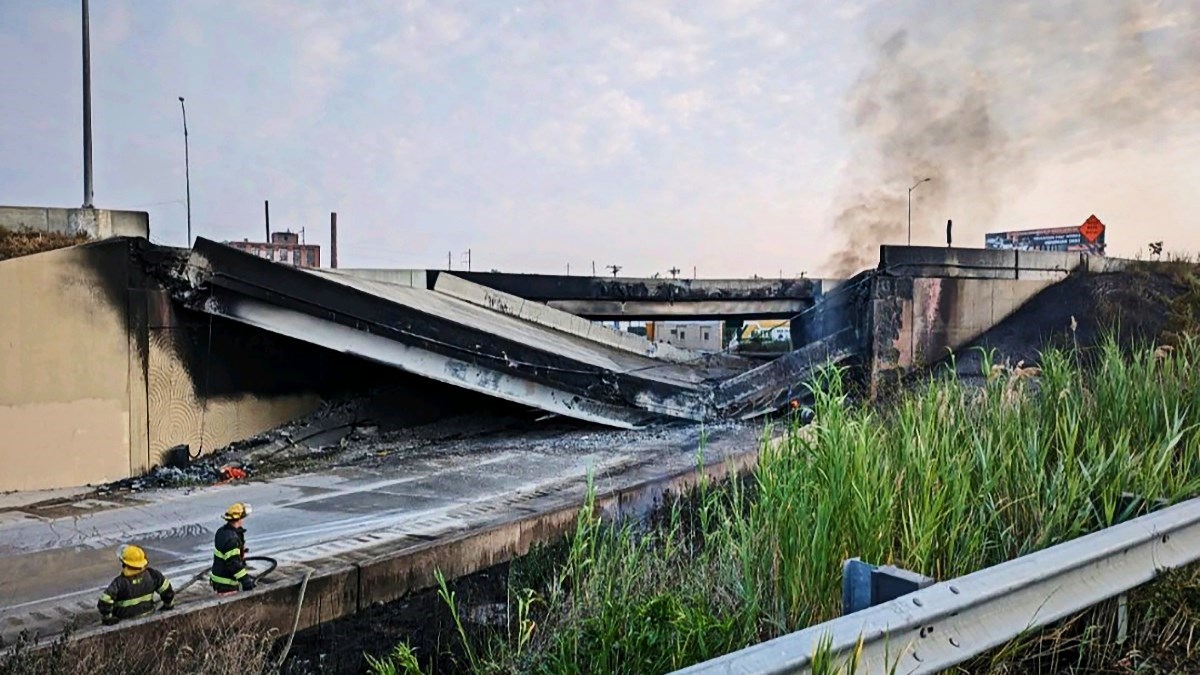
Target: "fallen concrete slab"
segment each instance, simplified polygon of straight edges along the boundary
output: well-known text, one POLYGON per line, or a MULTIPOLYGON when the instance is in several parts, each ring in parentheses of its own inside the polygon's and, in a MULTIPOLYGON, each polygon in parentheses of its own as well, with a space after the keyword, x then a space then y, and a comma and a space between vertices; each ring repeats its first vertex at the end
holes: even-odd
POLYGON ((266 261, 202 238, 196 242, 190 265, 194 289, 184 300, 193 308, 338 351, 359 356, 446 383, 568 416, 618 427, 639 427, 665 417, 700 421, 710 418, 711 383, 738 371, 717 364, 682 365, 637 354, 498 312, 435 291, 320 271, 304 271, 266 261))
POLYGON ((853 330, 846 329, 820 341, 812 343, 747 372, 725 381, 717 386, 715 405, 723 416, 747 420, 766 415, 787 405, 791 401, 808 397, 810 393, 807 388, 821 367, 831 364, 840 364, 859 352, 859 338, 853 330))
POLYGON ((634 428, 666 420, 708 421, 746 415, 748 400, 753 416, 771 412, 769 405, 788 402, 780 392, 797 390, 820 358, 844 358, 846 350, 809 348, 785 358, 773 368, 754 368, 751 361, 722 354, 703 354, 659 346, 640 337, 623 334, 560 311, 443 273, 434 279, 391 281, 327 270, 304 270, 282 265, 200 238, 189 259, 190 286, 179 297, 190 308, 480 393, 566 416, 621 428, 634 428))

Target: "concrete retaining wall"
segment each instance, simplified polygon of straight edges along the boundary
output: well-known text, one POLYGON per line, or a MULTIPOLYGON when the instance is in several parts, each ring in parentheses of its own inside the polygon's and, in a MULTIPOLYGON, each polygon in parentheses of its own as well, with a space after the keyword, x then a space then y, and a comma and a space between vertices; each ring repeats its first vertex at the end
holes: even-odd
POLYGON ((1015 311, 1028 300, 1057 281, 955 278, 951 277, 913 279, 880 277, 877 281, 872 305, 873 339, 873 368, 876 382, 897 378, 905 371, 927 367, 968 344, 1015 311))
POLYGON ((928 367, 975 340, 1043 290, 1074 273, 1111 273, 1126 268, 1132 261, 1077 253, 924 247, 882 246, 879 271, 872 280, 871 298, 867 312, 870 329, 872 393, 877 393, 902 377, 906 371, 928 367))
POLYGON ((162 290, 150 288, 132 256, 139 239, 116 238, 0 262, 0 431, 0 491, 46 489, 104 482, 138 475, 160 461, 161 451, 182 443, 209 451, 265 430, 313 410, 320 400, 315 394, 303 391, 263 395, 228 390, 202 401, 184 358, 188 348, 169 339, 180 328, 162 290))
POLYGON ((132 359, 137 347, 130 344, 127 313, 107 296, 96 269, 119 270, 128 263, 127 249, 120 245, 93 245, 59 250, 0 262, 0 430, 0 490, 26 490, 66 486, 124 478, 145 462, 145 400, 141 364, 132 359))

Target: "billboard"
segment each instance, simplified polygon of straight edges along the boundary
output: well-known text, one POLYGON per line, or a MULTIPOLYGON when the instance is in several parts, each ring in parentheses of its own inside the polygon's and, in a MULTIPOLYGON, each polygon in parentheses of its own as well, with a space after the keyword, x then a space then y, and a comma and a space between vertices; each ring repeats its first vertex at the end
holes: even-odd
POLYGON ((1105 255, 1105 225, 1093 214, 1081 226, 1037 229, 985 234, 985 249, 1007 249, 1041 251, 1057 251, 1080 252, 1098 255, 1105 255))

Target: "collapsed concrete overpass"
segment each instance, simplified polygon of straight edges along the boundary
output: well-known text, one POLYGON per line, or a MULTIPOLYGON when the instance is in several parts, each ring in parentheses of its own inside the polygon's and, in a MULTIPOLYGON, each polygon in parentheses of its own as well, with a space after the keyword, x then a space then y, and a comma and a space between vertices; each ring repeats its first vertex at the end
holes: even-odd
POLYGON ((784 366, 754 368, 751 362, 730 355, 689 352, 614 330, 449 273, 394 272, 385 280, 334 270, 306 270, 277 264, 201 238, 196 242, 187 265, 188 283, 177 296, 189 308, 448 384, 561 415, 617 427, 636 428, 664 419, 704 421, 734 417, 746 419, 769 413, 800 392, 812 368, 831 358, 845 358, 852 348, 846 335, 789 355, 784 366))
POLYGON ((425 278, 430 289, 441 274, 450 274, 473 283, 591 320, 643 320, 780 319, 791 318, 813 306, 828 283, 818 279, 683 279, 603 277, 505 273, 495 272, 443 272, 434 270, 349 269, 340 271, 358 277, 380 281, 405 283, 415 275, 425 278))
POLYGON ((9 432, 0 438, 0 454, 14 469, 0 476, 0 490, 38 489, 107 481, 142 474, 179 444, 206 453, 313 411, 320 402, 353 389, 399 382, 430 410, 501 401, 612 426, 636 427, 668 420, 748 419, 774 411, 801 394, 815 367, 828 361, 852 361, 875 383, 891 381, 960 348, 1072 271, 1111 271, 1122 261, 1071 254, 883 247, 879 267, 836 285, 815 280, 752 280, 732 302, 759 303, 781 300, 808 307, 792 324, 799 350, 761 366, 726 355, 702 355, 616 331, 552 307, 546 297, 598 294, 644 294, 648 302, 703 303, 737 288, 727 282, 558 278, 575 286, 555 289, 537 275, 506 275, 497 282, 534 281, 525 298, 478 283, 485 276, 443 272, 389 271, 387 281, 362 272, 306 271, 272 263, 202 239, 189 251, 156 246, 141 237, 115 238, 0 262, 0 419, 9 432))

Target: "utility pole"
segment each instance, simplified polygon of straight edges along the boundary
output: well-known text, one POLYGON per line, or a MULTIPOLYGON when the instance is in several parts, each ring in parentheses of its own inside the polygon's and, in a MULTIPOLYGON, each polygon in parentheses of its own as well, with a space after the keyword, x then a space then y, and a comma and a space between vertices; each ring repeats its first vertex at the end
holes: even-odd
MULTIPOLYGON (((180 95, 179 100, 181 107, 185 146, 185 177, 187 208, 187 246, 191 248, 192 242, 192 230, 190 200, 190 161, 188 145, 188 135, 184 97, 180 95)), ((268 234, 268 244, 269 242, 269 232, 268 234)))
POLYGON ((83 208, 93 208, 93 166, 91 116, 91 76, 89 13, 88 0, 82 0, 82 73, 83 95, 83 145, 84 177, 84 199, 83 208))
POLYGON ((613 277, 616 278, 617 274, 623 267, 616 265, 609 265, 605 268, 611 270, 613 277))
POLYGON ((264 211, 265 233, 265 242, 268 243, 270 242, 270 237, 269 200, 264 200, 264 211))
POLYGON ((907 244, 911 247, 911 196, 914 189, 923 183, 931 181, 931 178, 926 178, 922 179, 908 189, 908 231, 907 244))
POLYGON ((452 270, 452 251, 448 251, 447 258, 447 269, 448 271, 452 270))
POLYGON ((593 260, 591 264, 592 268, 592 276, 595 277, 596 275, 596 270, 595 261, 593 260))
POLYGON ((672 279, 676 279, 678 274, 681 270, 676 267, 673 266, 672 268, 667 271, 672 275, 672 279))
POLYGON ((566 266, 566 275, 569 276, 570 276, 570 263, 567 263, 566 266))

